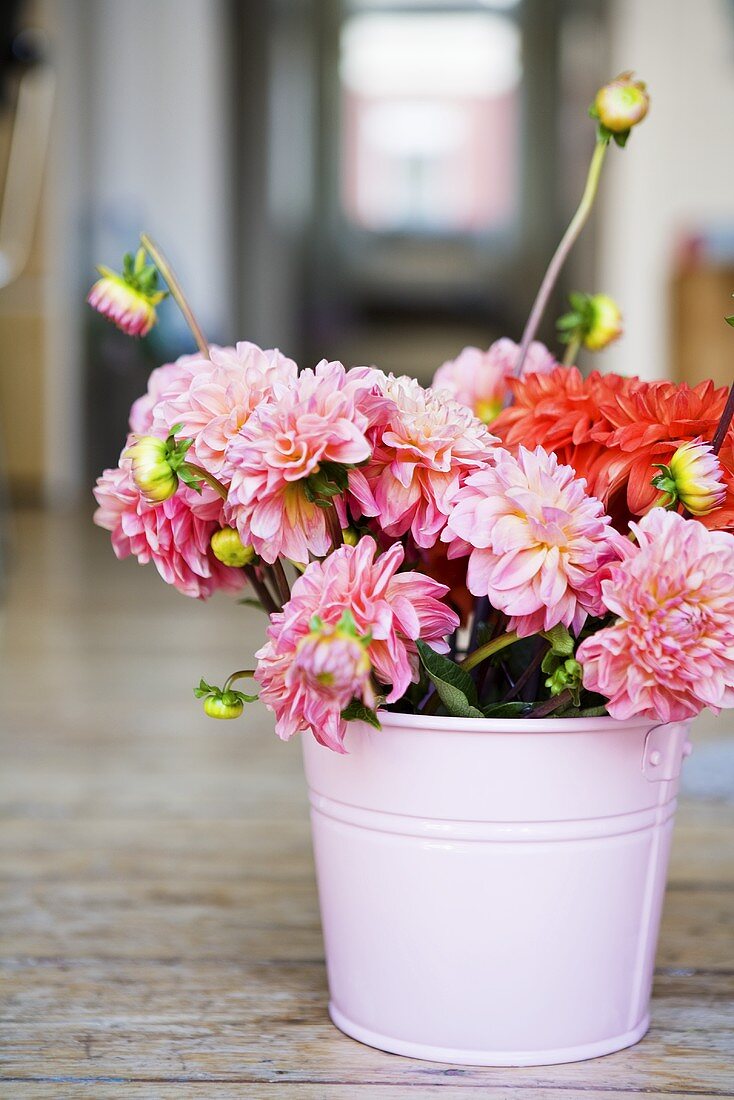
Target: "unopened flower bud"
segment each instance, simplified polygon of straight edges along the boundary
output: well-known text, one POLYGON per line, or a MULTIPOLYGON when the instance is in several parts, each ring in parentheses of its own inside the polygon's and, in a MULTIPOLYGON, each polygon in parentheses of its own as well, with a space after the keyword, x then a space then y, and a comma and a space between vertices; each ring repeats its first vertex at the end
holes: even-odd
POLYGON ((211 538, 211 548, 217 560, 228 566, 235 567, 243 567, 252 563, 255 557, 254 547, 244 545, 236 529, 225 527, 214 532, 211 538))
POLYGON ((652 484, 667 494, 666 506, 674 507, 679 501, 691 515, 704 516, 721 506, 726 496, 726 487, 723 480, 722 468, 710 445, 699 439, 684 443, 676 450, 667 466, 656 464, 661 472, 652 479, 652 484))
POLYGON ((145 336, 157 322, 156 306, 167 296, 167 292, 158 290, 158 273, 154 265, 147 264, 145 250, 140 248, 135 258, 129 253, 124 257, 123 272, 119 274, 104 266, 97 267, 102 277, 92 286, 87 299, 90 305, 128 335, 145 336))
POLYGON ((545 686, 549 688, 551 696, 555 697, 568 689, 573 693, 579 692, 582 681, 582 665, 574 658, 568 658, 560 664, 545 681, 545 686))
POLYGON ((624 134, 644 119, 649 110, 650 98, 644 82, 634 80, 632 72, 624 72, 597 92, 592 108, 592 112, 606 130, 615 135, 624 134))
POLYGON ((207 716, 218 719, 235 719, 242 714, 245 703, 255 701, 257 695, 248 695, 236 690, 231 686, 234 681, 253 674, 245 671, 236 673, 229 677, 223 688, 207 683, 203 678, 193 692, 196 698, 204 700, 203 706, 207 716))
POLYGON ((622 333, 622 316, 618 306, 612 298, 605 294, 591 295, 589 302, 590 314, 589 324, 583 339, 584 345, 590 350, 594 351, 602 349, 618 338, 622 333))
POLYGON ((595 351, 601 350, 622 334, 622 316, 619 308, 612 298, 605 294, 591 295, 573 291, 568 298, 573 309, 558 320, 559 338, 566 343, 582 344, 590 350, 595 351))
POLYGON ((140 436, 124 453, 124 457, 129 458, 132 464, 132 474, 136 485, 147 502, 153 504, 161 503, 175 494, 178 487, 178 476, 171 464, 171 450, 167 440, 152 436, 140 436))
POLYGON ((220 695, 209 695, 204 702, 204 711, 208 717, 227 720, 237 718, 242 714, 244 707, 243 701, 237 692, 224 692, 220 695))
POLYGON ((342 529, 342 538, 344 544, 352 547, 356 546, 359 540, 359 534, 354 528, 350 527, 342 529))

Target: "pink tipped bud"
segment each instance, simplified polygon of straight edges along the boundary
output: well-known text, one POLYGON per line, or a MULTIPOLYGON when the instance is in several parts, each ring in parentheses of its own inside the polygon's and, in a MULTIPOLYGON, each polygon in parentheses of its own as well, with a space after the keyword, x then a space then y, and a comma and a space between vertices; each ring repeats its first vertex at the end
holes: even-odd
POLYGON ((167 292, 158 290, 158 274, 154 265, 146 264, 145 249, 139 249, 135 259, 129 253, 124 257, 123 272, 119 274, 102 265, 98 269, 102 277, 92 286, 87 299, 90 305, 129 336, 145 336, 157 322, 156 305, 167 296, 167 292))
POLYGON ((171 451, 167 440, 152 436, 140 436, 124 453, 124 457, 131 460, 133 478, 138 489, 148 503, 157 504, 162 502, 174 495, 178 487, 178 476, 171 466, 170 459, 171 451))
POLYGON ((649 110, 650 98, 644 82, 634 80, 632 72, 624 72, 597 92, 591 112, 597 117, 602 126, 612 134, 624 134, 644 119, 649 110))
POLYGON ((699 439, 684 443, 676 450, 667 466, 660 465, 661 472, 651 482, 668 495, 667 506, 671 507, 680 502, 691 515, 706 516, 724 503, 726 492, 721 465, 710 445, 699 439))

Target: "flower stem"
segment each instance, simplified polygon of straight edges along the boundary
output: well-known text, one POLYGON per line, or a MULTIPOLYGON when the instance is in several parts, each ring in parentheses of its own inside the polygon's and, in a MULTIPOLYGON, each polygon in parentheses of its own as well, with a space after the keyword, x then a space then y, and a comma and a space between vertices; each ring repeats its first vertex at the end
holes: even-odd
POLYGON ((259 575, 255 566, 251 564, 243 567, 246 576, 266 612, 270 615, 278 611, 279 607, 266 585, 259 575))
POLYGON ((730 425, 734 416, 734 382, 730 389, 726 405, 712 442, 712 450, 715 455, 719 453, 726 437, 730 425))
POLYGON ((520 378, 530 344, 534 338, 559 274, 569 254, 588 218, 596 195, 602 167, 608 144, 608 138, 597 138, 589 170, 584 191, 579 205, 548 266, 526 324, 513 374, 520 378))
POLYGON ((572 337, 567 346, 562 360, 562 364, 567 367, 575 364, 576 359, 581 343, 581 337, 572 337))
POLYGON ((338 514, 335 506, 333 503, 326 511, 326 516, 330 531, 333 545, 333 549, 340 547, 343 543, 342 529, 338 514))
POLYGON ((240 670, 231 674, 227 679, 222 690, 226 692, 230 690, 233 683, 240 679, 247 678, 254 678, 254 670, 240 670))
POLYGON ((545 717, 556 711, 562 709, 572 702, 572 695, 570 689, 565 689, 557 695, 547 700, 534 708, 528 717, 537 718, 545 717))
POLYGON ((152 259, 163 278, 189 327, 200 351, 205 357, 209 358, 209 350, 207 341, 184 294, 183 290, 172 268, 162 251, 148 235, 144 233, 140 235, 140 242, 152 259))
POLYGON ((276 559, 271 568, 274 582, 277 588, 280 599, 282 604, 286 604, 290 599, 291 594, 289 584, 282 564, 280 560, 276 559))
POLYGON ((490 657, 518 640, 518 635, 514 632, 509 632, 491 640, 467 655, 459 664, 465 671, 469 671, 490 657))
POLYGON ((534 674, 539 669, 543 659, 550 647, 546 644, 541 644, 532 660, 530 661, 517 680, 514 685, 501 700, 503 703, 508 702, 519 696, 525 686, 534 674))
POLYGON ((226 500, 228 493, 227 489, 218 479, 203 468, 187 461, 184 465, 199 478, 204 481, 216 491, 222 499, 226 500))

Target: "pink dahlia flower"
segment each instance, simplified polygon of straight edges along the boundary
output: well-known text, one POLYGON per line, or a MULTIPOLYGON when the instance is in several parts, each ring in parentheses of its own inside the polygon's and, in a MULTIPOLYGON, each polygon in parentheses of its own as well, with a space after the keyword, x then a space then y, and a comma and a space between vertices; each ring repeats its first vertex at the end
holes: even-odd
POLYGON ((447 587, 417 572, 397 572, 405 553, 398 543, 378 558, 375 541, 367 536, 355 546, 342 546, 323 561, 311 563, 293 586, 291 599, 281 612, 272 615, 266 644, 258 653, 256 677, 261 685, 260 699, 276 714, 276 733, 285 740, 297 733, 310 731, 319 742, 341 753, 348 724, 340 715, 354 697, 371 707, 375 700, 368 672, 383 686, 389 703, 398 700, 417 677, 416 641, 419 637, 439 651, 446 651, 445 637, 458 626, 458 617, 441 600, 447 587), (349 615, 349 631, 344 630, 345 612, 349 615))
POLYGON ((618 617, 616 623, 585 640, 576 653, 583 666, 583 686, 608 698, 608 712, 619 720, 637 716, 668 722, 693 718, 705 705, 715 712, 734 703, 734 535, 709 530, 700 523, 659 507, 653 509, 638 522, 630 524, 639 545, 623 560, 611 568, 601 587, 605 606, 618 617))
POLYGON ((451 512, 442 540, 452 544, 449 556, 460 556, 470 550, 466 585, 475 596, 488 595, 493 606, 510 616, 509 628, 524 637, 561 623, 578 633, 589 614, 599 614, 599 592, 594 590, 594 576, 608 562, 621 556, 622 537, 612 528, 601 503, 587 494, 585 480, 576 478, 572 467, 559 465, 556 456, 538 447, 533 453, 520 446, 518 458, 501 448, 494 451, 493 466, 469 476, 451 512))
POLYGON ((370 436, 374 446, 372 458, 363 471, 376 503, 380 526, 389 537, 399 537, 410 531, 418 547, 428 549, 434 545, 444 527, 454 499, 468 474, 486 465, 496 440, 469 410, 444 392, 423 388, 414 378, 389 376, 373 369, 369 374, 387 400, 377 402, 377 417, 371 426, 370 436))
POLYGON ((94 493, 99 506, 94 514, 94 522, 111 532, 114 552, 120 560, 133 554, 142 565, 152 560, 164 581, 190 597, 207 598, 217 589, 236 591, 242 587, 244 576, 241 570, 229 568, 216 559, 210 548, 211 535, 220 527, 216 517, 221 511, 221 501, 207 488, 201 498, 192 490, 181 486, 177 493, 161 503, 153 505, 146 502, 133 481, 130 459, 123 458, 119 467, 105 471, 98 480, 94 493))
MULTIPOLYGON (((488 424, 497 417, 507 403, 510 393, 508 383, 512 377, 520 346, 506 337, 494 342, 486 352, 472 346, 464 348, 457 357, 444 363, 435 373, 432 385, 434 389, 447 389, 457 401, 469 407, 480 420, 488 424)), ((559 365, 552 354, 541 342, 533 341, 528 349, 524 369, 524 374, 547 373, 559 365)))
POLYGON ((245 424, 254 410, 262 401, 295 385, 297 374, 297 365, 275 349, 264 351, 253 343, 241 342, 234 347, 210 347, 210 359, 202 357, 187 364, 185 369, 171 374, 153 410, 154 425, 162 435, 181 423, 180 436, 194 439, 191 458, 217 477, 222 471, 227 444, 245 424))
MULTIPOLYGON (((303 370, 295 384, 259 406, 228 446, 226 460, 231 481, 225 515, 236 525, 244 544, 251 544, 266 562, 272 563, 280 556, 305 564, 311 556, 324 556, 332 546, 327 510, 315 503, 308 482, 328 466, 347 467, 364 462, 372 451, 365 434, 369 420, 360 407, 360 399, 372 389, 369 379, 348 374, 340 363, 323 361, 314 369, 303 370)), ((341 525, 345 523, 343 503, 339 501, 341 525)))
POLYGON ((154 369, 150 374, 146 393, 137 399, 132 405, 129 422, 130 430, 137 434, 149 434, 153 429, 155 408, 169 390, 177 393, 189 385, 197 370, 205 367, 208 362, 200 353, 180 356, 175 362, 166 364, 154 369))

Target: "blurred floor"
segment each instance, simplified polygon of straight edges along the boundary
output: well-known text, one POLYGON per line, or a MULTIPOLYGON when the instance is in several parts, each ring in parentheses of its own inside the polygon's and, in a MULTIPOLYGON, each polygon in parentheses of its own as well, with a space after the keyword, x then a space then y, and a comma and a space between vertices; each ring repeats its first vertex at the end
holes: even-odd
POLYGON ((15 540, 16 565, 1 618, 0 729, 2 744, 0 863, 3 1007, 0 1080, 12 1097, 299 1097, 461 1097, 606 1097, 643 1092, 649 1096, 734 1096, 734 859, 733 744, 730 721, 700 723, 679 815, 658 962, 651 1032, 636 1048, 597 1061, 545 1069, 489 1070, 450 1067, 387 1056, 346 1039, 330 1025, 299 748, 276 741, 266 712, 254 705, 244 723, 214 723, 204 718, 190 691, 201 674, 216 680, 247 661, 260 641, 263 622, 258 613, 218 600, 206 607, 165 588, 152 569, 115 561, 104 534, 93 529, 87 515, 50 518, 28 513, 18 523, 15 540))

